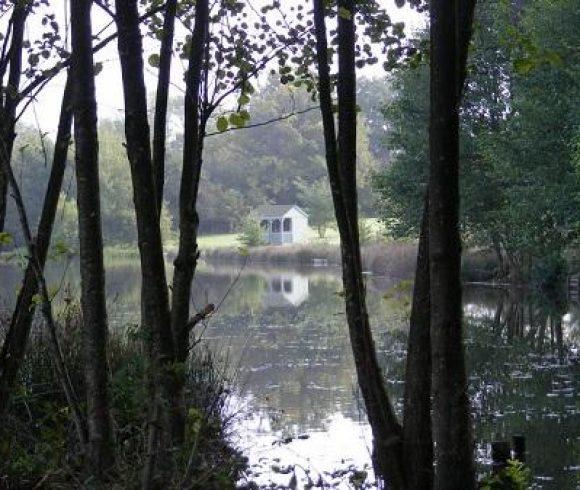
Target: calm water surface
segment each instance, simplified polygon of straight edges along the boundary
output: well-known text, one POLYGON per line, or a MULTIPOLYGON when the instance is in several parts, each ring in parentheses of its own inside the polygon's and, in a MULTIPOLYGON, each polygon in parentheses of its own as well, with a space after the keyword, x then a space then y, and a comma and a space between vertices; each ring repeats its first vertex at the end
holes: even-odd
MULTIPOLYGON (((352 488, 355 471, 367 471, 369 483, 372 479, 370 468, 370 434, 358 394, 341 296, 340 272, 332 267, 288 270, 249 265, 240 273, 239 267, 203 264, 196 275, 192 303, 197 309, 210 302, 220 304, 218 314, 199 327, 210 347, 220 354, 235 375, 236 394, 233 398, 231 410, 236 413, 233 439, 251 460, 248 477, 259 484, 288 484, 294 476, 300 485, 321 482, 341 488, 352 488)), ((536 488, 565 489, 580 488, 580 374, 578 346, 580 342, 580 305, 513 292, 467 286, 463 295, 467 326, 466 339, 478 459, 482 472, 489 463, 488 442, 509 439, 516 434, 526 435, 529 463, 533 471, 536 488)), ((401 410, 410 285, 395 278, 367 277, 368 304, 376 342, 387 383, 397 411, 401 410)), ((114 329, 139 321, 139 264, 130 260, 108 260, 107 284, 110 318, 114 329)), ((51 264, 48 281, 63 293, 79 294, 76 264, 51 264)), ((21 274, 16 265, 0 265, 0 309, 11 310, 21 274)))

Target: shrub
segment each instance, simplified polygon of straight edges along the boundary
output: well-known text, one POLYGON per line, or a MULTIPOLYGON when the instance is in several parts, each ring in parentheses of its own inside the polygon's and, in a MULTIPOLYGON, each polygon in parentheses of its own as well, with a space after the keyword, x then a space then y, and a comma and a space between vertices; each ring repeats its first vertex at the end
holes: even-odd
POLYGON ((239 241, 246 247, 254 247, 263 244, 262 233, 262 229, 258 220, 254 215, 250 214, 242 221, 241 230, 239 241))
POLYGON ((480 487, 483 490, 525 490, 529 488, 532 479, 531 470, 522 462, 515 460, 509 460, 507 466, 495 474, 486 476, 481 482, 480 487))
MULTIPOLYGON (((82 456, 76 438, 69 409, 52 366, 51 347, 42 325, 35 325, 33 334, 20 375, 20 384, 12 399, 6 419, 2 423, 2 435, 0 447, 0 488, 31 488, 38 486, 49 488, 79 488, 84 480, 82 456)), ((186 366, 186 444, 174 456, 173 480, 166 482, 166 488, 181 488, 185 477, 192 488, 222 489, 235 488, 235 481, 245 466, 245 459, 227 443, 230 418, 225 409, 230 395, 213 354, 202 343, 196 346, 186 366)), ((148 418, 147 410, 149 394, 141 329, 134 325, 124 332, 114 331, 109 340, 110 393, 115 432, 115 466, 110 478, 118 488, 137 488, 146 453, 148 418)), ((84 384, 80 331, 80 310, 75 304, 67 307, 59 319, 61 344, 76 392, 83 400, 84 384)))

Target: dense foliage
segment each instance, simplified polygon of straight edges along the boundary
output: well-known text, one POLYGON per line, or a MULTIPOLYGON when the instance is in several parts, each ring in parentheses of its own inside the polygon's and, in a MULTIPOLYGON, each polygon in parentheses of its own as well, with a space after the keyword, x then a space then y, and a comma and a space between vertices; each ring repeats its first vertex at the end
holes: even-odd
MULTIPOLYGON (((551 2, 539 0, 526 3, 521 13, 513 11, 516 7, 505 2, 485 2, 480 5, 472 50, 470 71, 462 109, 462 223, 464 240, 469 244, 493 246, 504 265, 517 275, 533 276, 538 258, 549 259, 557 268, 562 251, 576 239, 579 225, 576 212, 580 197, 580 177, 577 148, 578 141, 580 88, 577 81, 580 74, 579 44, 579 13, 575 2, 566 0, 551 2)), ((392 165, 376 176, 375 183, 381 195, 382 214, 393 236, 412 236, 418 233, 428 166, 427 116, 428 112, 428 65, 421 63, 394 73, 391 81, 392 97, 383 110, 388 126, 387 146, 391 149, 392 165)))
MULTIPOLYGON (((326 177, 319 111, 306 91, 283 86, 271 79, 252 101, 252 124, 275 121, 267 125, 222 133, 208 131, 198 208, 201 232, 224 232, 239 231, 244 218, 253 207, 264 203, 298 203, 312 215, 311 224, 321 230, 333 219, 332 205, 326 177), (280 117, 305 110, 306 112, 278 121, 280 117)), ((99 125, 100 153, 101 202, 104 237, 107 243, 126 243, 136 241, 136 235, 129 164, 125 155, 122 121, 104 120, 99 125)), ((41 208, 49 169, 50 159, 53 144, 47 135, 41 140, 37 129, 23 126, 19 129, 15 147, 18 155, 14 162, 15 171, 20 179, 32 224, 36 224, 41 208)), ((359 124, 359 181, 362 213, 373 215, 370 175, 381 166, 380 140, 383 126, 369 116, 359 124)), ((181 172, 182 128, 175 124, 169 131, 162 230, 167 239, 176 230, 181 172)), ((76 221, 75 185, 71 167, 66 178, 56 223, 56 240, 74 245, 76 241, 76 221)), ((15 208, 9 207, 6 230, 14 234, 18 243, 19 228, 15 208)), ((381 82, 368 80, 363 85, 362 93, 386 89, 381 82)), ((183 109, 181 100, 173 100, 170 109, 174 121, 178 121, 183 109)), ((374 114, 371 94, 362 99, 363 115, 374 114)))

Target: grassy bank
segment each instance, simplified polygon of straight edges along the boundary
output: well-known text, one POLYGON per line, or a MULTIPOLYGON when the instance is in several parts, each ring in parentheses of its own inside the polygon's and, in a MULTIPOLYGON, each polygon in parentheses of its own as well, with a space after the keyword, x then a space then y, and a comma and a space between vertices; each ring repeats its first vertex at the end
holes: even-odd
MULTIPOLYGON (((202 250, 202 257, 211 262, 245 262, 271 264, 281 266, 290 266, 294 265, 311 266, 323 261, 329 266, 340 266, 340 248, 338 244, 324 242, 320 243, 298 244, 280 246, 267 246, 253 247, 243 252, 236 248, 219 248, 202 250)), ((416 258, 416 244, 409 242, 388 242, 384 241, 366 244, 362 246, 363 266, 365 270, 378 275, 390 275, 403 278, 412 276, 414 270, 416 258)))
MULTIPOLYGON (((69 410, 54 372, 50 346, 45 330, 37 326, 34 331, 20 375, 20 384, 11 402, 8 415, 0 426, 3 432, 0 447, 0 488, 84 488, 90 486, 82 472, 83 463, 69 410)), ((165 488, 180 488, 187 473, 188 488, 228 489, 234 488, 236 479, 245 465, 243 457, 226 442, 230 425, 225 413, 225 406, 229 396, 225 381, 211 352, 200 345, 193 352, 191 360, 187 365, 187 382, 186 397, 187 417, 186 444, 183 450, 174 455, 175 463, 172 481, 164 482, 165 488)), ((144 463, 148 420, 147 410, 149 395, 146 387, 143 342, 137 329, 131 327, 121 334, 112 335, 109 342, 110 391, 115 442, 115 464, 108 475, 115 488, 138 488, 144 463)), ((84 399, 83 363, 80 346, 79 307, 69 306, 59 317, 60 338, 75 389, 80 400, 84 399)), ((7 321, 0 318, 0 340, 5 336, 7 321)))

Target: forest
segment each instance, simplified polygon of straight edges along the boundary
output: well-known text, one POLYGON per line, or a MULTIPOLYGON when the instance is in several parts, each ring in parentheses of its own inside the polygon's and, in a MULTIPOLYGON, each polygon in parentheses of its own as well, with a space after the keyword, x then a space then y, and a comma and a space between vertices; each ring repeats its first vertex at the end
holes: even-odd
POLYGON ((580 8, 575 0, 55 0, 0 0, 0 488, 167 488, 222 489, 295 488, 480 489, 577 488, 579 482, 580 390, 580 218, 580 8))

